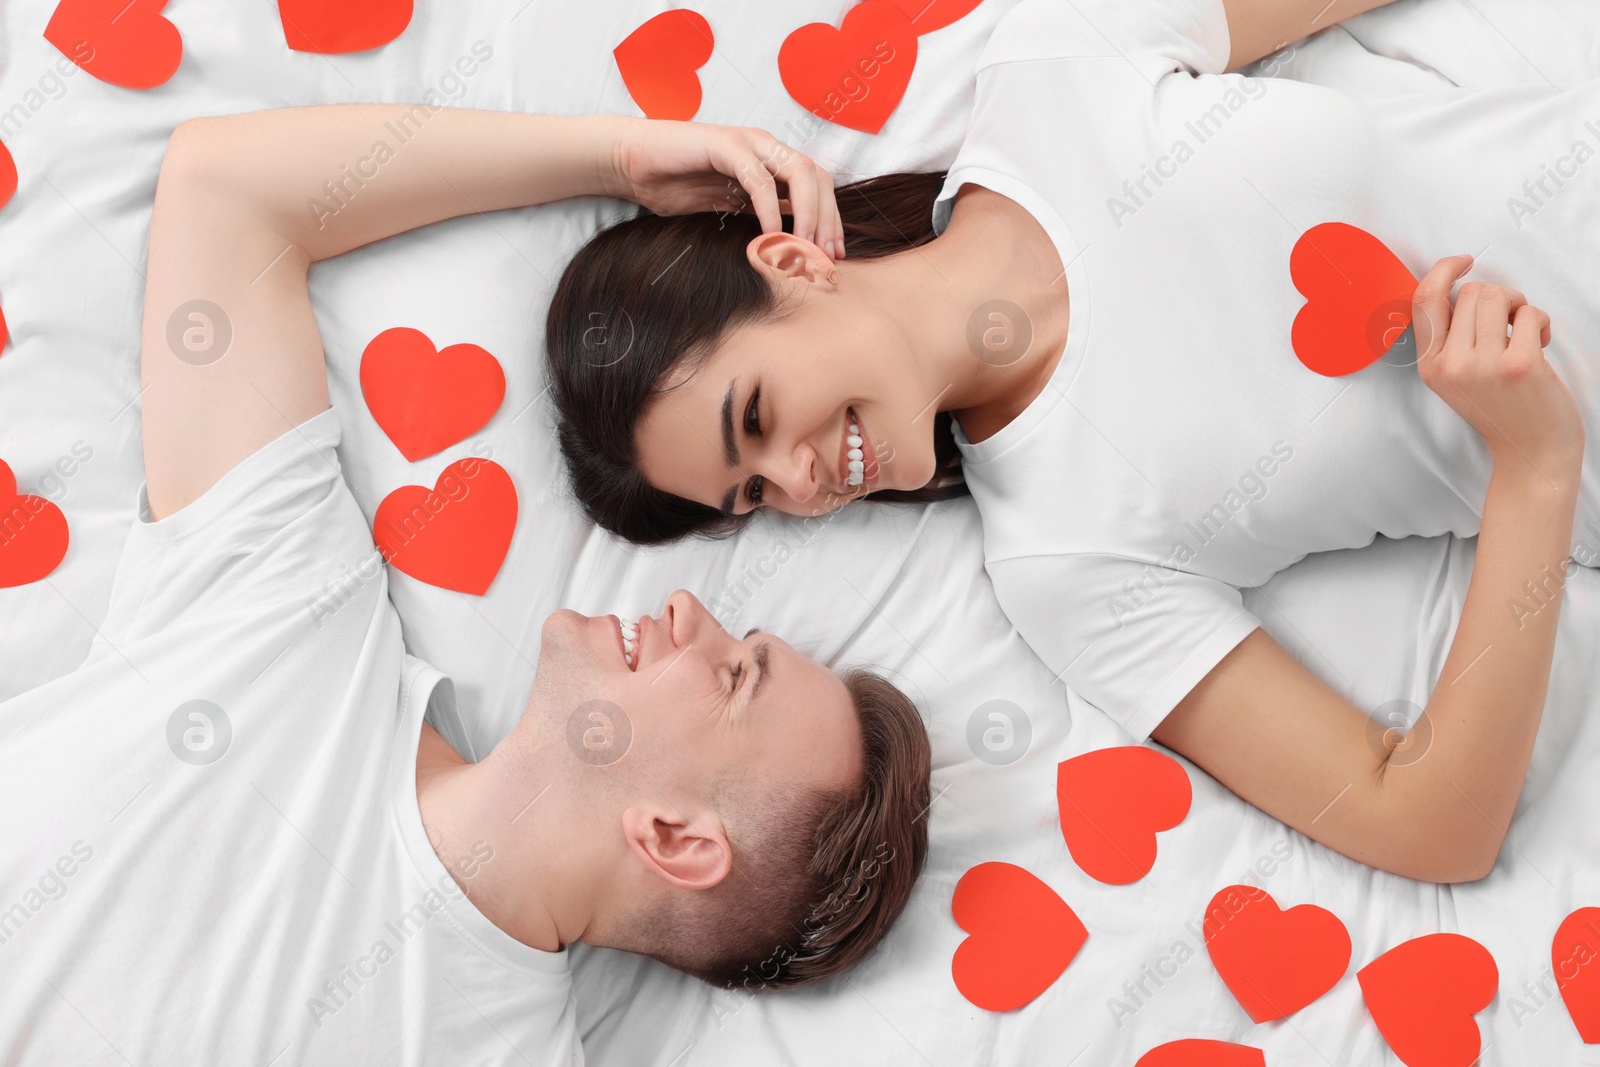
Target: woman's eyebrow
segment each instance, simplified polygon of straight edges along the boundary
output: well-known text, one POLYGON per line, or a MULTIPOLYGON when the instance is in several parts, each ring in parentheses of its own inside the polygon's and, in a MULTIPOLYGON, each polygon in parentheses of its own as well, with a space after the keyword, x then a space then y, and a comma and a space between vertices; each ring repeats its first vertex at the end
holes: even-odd
MULTIPOLYGON (((737 378, 733 378, 729 385, 722 402, 720 416, 724 453, 724 457, 729 467, 737 471, 740 459, 733 423, 733 402, 737 378)), ((739 482, 727 490, 720 505, 721 512, 725 515, 733 515, 739 488, 739 482)))
POLYGON ((736 377, 730 383, 721 405, 721 426, 725 459, 729 467, 738 468, 740 459, 734 429, 732 416, 734 392, 737 381, 736 377))

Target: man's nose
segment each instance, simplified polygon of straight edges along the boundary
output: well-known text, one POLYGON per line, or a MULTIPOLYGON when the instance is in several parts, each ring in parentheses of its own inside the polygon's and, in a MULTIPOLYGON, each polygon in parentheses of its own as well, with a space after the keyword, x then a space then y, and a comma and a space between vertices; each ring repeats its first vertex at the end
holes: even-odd
POLYGON ((709 652, 718 644, 731 639, 726 631, 704 605, 688 591, 679 589, 668 598, 667 609, 662 613, 671 617, 670 633, 675 647, 684 648, 692 644, 700 646, 709 652))

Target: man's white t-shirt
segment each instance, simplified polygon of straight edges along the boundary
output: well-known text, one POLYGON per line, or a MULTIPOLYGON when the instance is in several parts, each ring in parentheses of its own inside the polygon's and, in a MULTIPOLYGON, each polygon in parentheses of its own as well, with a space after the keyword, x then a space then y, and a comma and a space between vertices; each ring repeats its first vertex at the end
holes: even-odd
POLYGON ((418 809, 414 763, 425 712, 454 714, 450 679, 404 651, 401 629, 366 521, 340 472, 338 415, 329 408, 248 457, 187 508, 151 524, 144 495, 116 573, 108 613, 86 662, 74 672, 0 704, 0 809, 8 815, 0 859, 0 1043, 9 1064, 375 1064, 510 1064, 564 1067, 581 1062, 566 955, 531 949, 494 926, 470 903, 471 878, 495 859, 486 844, 461 866, 459 885, 433 851, 418 809))
POLYGON ((1590 433, 1573 552, 1579 563, 1600 563, 1600 158, 1600 81, 1566 89, 1449 90, 1366 100, 1315 85, 1225 74, 1231 43, 1221 0, 1024 0, 1001 20, 980 59, 971 126, 934 208, 934 224, 942 231, 963 183, 983 185, 1020 203, 1048 232, 1065 265, 1071 321, 1065 350, 1048 386, 1015 421, 975 446, 957 431, 967 480, 982 514, 987 565, 1003 607, 1022 635, 1063 680, 1141 740, 1258 623, 1239 595, 1311 552, 1367 545, 1377 535, 1476 534, 1492 465, 1484 440, 1419 379, 1411 343, 1347 377, 1324 377, 1301 364, 1291 346, 1291 325, 1306 300, 1290 280, 1290 253, 1303 232, 1326 221, 1351 224, 1379 237, 1418 278, 1440 257, 1465 252, 1478 257, 1470 277, 1519 287, 1554 319, 1549 358, 1577 400, 1590 433))

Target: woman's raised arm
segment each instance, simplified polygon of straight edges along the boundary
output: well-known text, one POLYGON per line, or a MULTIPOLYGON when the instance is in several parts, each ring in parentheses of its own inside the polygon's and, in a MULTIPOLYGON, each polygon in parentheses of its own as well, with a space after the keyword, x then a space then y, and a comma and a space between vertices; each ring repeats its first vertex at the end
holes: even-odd
POLYGON ((161 182, 170 176, 191 186, 202 182, 231 201, 250 207, 255 217, 316 262, 380 239, 458 215, 541 203, 587 194, 612 193, 618 184, 612 170, 615 142, 628 120, 620 116, 545 116, 409 105, 372 104, 277 109, 191 120, 179 126, 170 142, 161 182))
POLYGON ((660 213, 743 208, 759 214, 765 230, 780 228, 780 209, 794 213, 796 231, 827 241, 842 237, 826 173, 761 130, 613 116, 545 116, 408 105, 357 104, 285 109, 190 120, 174 131, 160 175, 151 224, 141 357, 147 490, 152 518, 159 519, 191 503, 238 461, 328 407, 326 368, 306 285, 309 265, 377 240, 448 218, 595 194, 631 198, 660 213))

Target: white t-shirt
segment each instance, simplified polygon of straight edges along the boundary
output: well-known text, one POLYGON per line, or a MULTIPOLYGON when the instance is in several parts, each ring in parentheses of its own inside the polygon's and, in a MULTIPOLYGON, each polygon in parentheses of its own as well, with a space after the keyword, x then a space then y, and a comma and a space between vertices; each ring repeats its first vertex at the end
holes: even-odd
MULTIPOLYGON (((181 512, 151 524, 144 495, 115 576, 108 613, 86 662, 74 672, 0 704, 0 808, 7 816, 0 860, 0 1045, 13 1064, 473 1064, 581 1064, 566 955, 525 946, 488 922, 431 849, 418 809, 414 764, 425 711, 453 715, 453 686, 439 671, 408 655, 366 521, 340 472, 338 415, 330 408, 256 451, 181 512)), ((461 869, 468 887, 477 862, 461 869)))
POLYGON ((1001 20, 980 59, 972 123, 933 212, 936 229, 946 226, 957 190, 969 181, 1011 197, 1043 225, 1065 264, 1071 314, 1066 349, 1049 385, 1016 420, 975 446, 957 432, 967 479, 983 517, 987 565, 1001 603, 1021 634, 1063 680, 1141 740, 1257 624, 1237 589, 1256 586, 1310 552, 1362 546, 1383 535, 1476 534, 1492 465, 1485 442, 1418 378, 1411 345, 1348 377, 1323 377, 1298 362, 1290 343, 1292 322, 1305 301, 1290 279, 1290 253, 1301 233, 1322 222, 1346 222, 1379 237, 1418 278, 1443 255, 1475 253, 1474 278, 1516 286, 1552 315, 1555 340, 1546 353, 1584 411, 1589 444, 1573 552, 1581 563, 1600 561, 1600 147, 1600 86, 1427 92, 1388 99, 1360 99, 1317 85, 1223 74, 1231 45, 1221 0, 1024 0, 1001 20))

